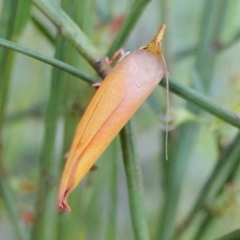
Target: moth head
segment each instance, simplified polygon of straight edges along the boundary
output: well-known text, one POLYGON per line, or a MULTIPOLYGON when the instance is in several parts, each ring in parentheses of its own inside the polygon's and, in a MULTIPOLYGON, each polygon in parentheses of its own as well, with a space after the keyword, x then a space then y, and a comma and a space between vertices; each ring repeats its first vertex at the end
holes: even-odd
POLYGON ((141 47, 140 49, 144 49, 149 51, 155 54, 162 56, 161 43, 166 27, 166 25, 164 24, 162 25, 161 25, 157 33, 150 43, 141 47))

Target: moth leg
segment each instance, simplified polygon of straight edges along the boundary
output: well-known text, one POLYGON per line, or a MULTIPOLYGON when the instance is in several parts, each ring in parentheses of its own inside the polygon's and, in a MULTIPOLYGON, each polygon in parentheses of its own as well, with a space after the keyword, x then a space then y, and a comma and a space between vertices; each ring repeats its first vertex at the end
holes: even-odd
POLYGON ((96 87, 97 88, 101 86, 102 82, 97 82, 95 83, 94 84, 93 82, 92 87, 96 87))
MULTIPOLYGON (((131 52, 127 51, 126 51, 122 48, 120 48, 120 49, 116 51, 111 59, 110 60, 107 56, 105 59, 106 64, 110 65, 111 64, 115 61, 118 60, 118 62, 122 60, 122 59, 131 52)), ((102 82, 99 82, 92 84, 92 86, 97 88, 100 87, 101 83, 102 85, 102 82)))
POLYGON ((120 49, 116 51, 111 59, 110 60, 107 56, 105 59, 106 64, 110 64, 108 65, 112 64, 115 60, 121 61, 128 53, 129 55, 129 51, 124 52, 126 51, 122 48, 120 48, 120 49))
POLYGON ((67 159, 69 156, 69 152, 66 152, 64 155, 64 159, 67 159))
POLYGON ((90 169, 90 171, 94 171, 98 170, 98 167, 95 163, 90 169))

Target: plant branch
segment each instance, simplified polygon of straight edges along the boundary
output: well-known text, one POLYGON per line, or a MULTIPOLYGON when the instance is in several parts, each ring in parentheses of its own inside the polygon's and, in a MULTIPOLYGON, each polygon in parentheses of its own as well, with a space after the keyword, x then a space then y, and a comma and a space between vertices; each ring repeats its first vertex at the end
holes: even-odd
MULTIPOLYGON (((171 178, 169 182, 161 215, 161 225, 159 228, 158 239, 166 240, 172 238, 174 231, 174 225, 183 181, 189 158, 199 133, 199 125, 193 122, 183 124, 179 129, 179 133, 176 142, 177 146, 172 161, 175 163, 171 165, 171 178)), ((198 51, 196 55, 196 60, 194 66, 194 72, 195 74, 192 79, 192 84, 197 91, 203 93, 208 93, 213 74, 217 52, 212 53, 212 43, 216 36, 220 36, 222 32, 222 26, 225 19, 225 14, 221 16, 218 15, 219 5, 223 6, 216 1, 206 1, 204 7, 201 27, 199 32, 198 51)), ((189 102, 186 107, 195 114, 200 115, 201 113, 200 109, 189 102)), ((225 13, 225 11, 221 11, 225 13)))
MULTIPOLYGON (((172 79, 169 79, 169 87, 170 91, 176 94, 182 98, 195 104, 209 113, 217 117, 235 127, 240 128, 240 117, 236 114, 217 104, 210 100, 206 97, 200 93, 194 90, 183 85, 172 79)), ((2 46, 18 52, 23 54, 29 56, 58 68, 71 74, 91 84, 97 81, 97 78, 96 78, 81 71, 70 65, 56 59, 45 56, 35 51, 25 48, 14 43, 0 38, 0 46, 2 46)), ((160 83, 161 86, 166 86, 166 81, 163 79, 160 83)))
MULTIPOLYGON (((239 116, 231 111, 215 103, 211 100, 195 90, 192 89, 184 86, 170 78, 169 83, 169 87, 170 91, 176 94, 182 98, 188 101, 193 103, 204 110, 211 114, 228 123, 231 125, 236 127, 240 129, 240 116, 239 116)), ((166 81, 165 79, 160 82, 160 85, 166 87, 166 81)))
POLYGON ((134 27, 139 19, 142 13, 146 7, 149 2, 148 0, 140 0, 138 1, 134 1, 133 5, 130 7, 131 11, 129 12, 128 16, 124 22, 117 36, 114 40, 112 45, 109 50, 107 54, 108 56, 112 56, 115 52, 117 50, 122 47, 122 46, 125 42, 132 31, 134 27))
POLYGON ((141 172, 140 167, 139 159, 137 155, 136 144, 133 129, 132 123, 130 120, 126 125, 120 133, 121 145, 123 154, 123 158, 128 188, 131 217, 135 238, 137 240, 145 240, 149 239, 148 227, 147 225, 145 209, 144 204, 143 185, 141 172))
MULTIPOLYGON (((4 150, 3 141, 3 125, 5 117, 8 97, 8 93, 10 84, 10 77, 13 64, 13 59, 14 53, 9 51, 6 49, 0 49, 0 70, 1 74, 0 85, 0 195, 3 201, 10 222, 11 222, 16 239, 24 240, 28 239, 25 226, 20 216, 18 206, 15 201, 16 197, 9 183, 9 179, 8 175, 5 170, 5 163, 3 157, 3 148, 4 150)), ((14 38, 17 20, 16 17, 17 11, 19 8, 19 4, 17 0, 8 1, 2 1, 2 5, 0 21, 0 36, 8 39, 12 39, 14 38)))
POLYGON ((226 153, 217 161, 215 168, 214 168, 210 177, 203 187, 198 197, 185 221, 178 228, 176 232, 176 236, 180 236, 178 235, 187 228, 199 212, 199 211, 207 202, 211 202, 222 187, 235 170, 239 168, 240 145, 240 132, 239 132, 230 146, 226 149, 226 153))
POLYGON ((59 32, 63 37, 71 42, 82 55, 99 74, 102 77, 106 75, 107 70, 109 70, 109 66, 105 62, 101 55, 95 47, 85 35, 82 31, 72 19, 59 7, 50 1, 46 0, 32 0, 36 7, 42 11, 56 26, 59 30, 59 32))
POLYGON ((240 229, 236 230, 228 234, 217 239, 215 240, 239 240, 240 233, 240 229))
POLYGON ((72 66, 56 59, 54 58, 48 57, 37 52, 33 50, 20 46, 19 45, 7 40, 0 38, 0 46, 2 46, 15 51, 31 57, 51 65, 67 72, 74 76, 75 76, 91 84, 95 82, 96 82, 97 79, 91 76, 72 66))

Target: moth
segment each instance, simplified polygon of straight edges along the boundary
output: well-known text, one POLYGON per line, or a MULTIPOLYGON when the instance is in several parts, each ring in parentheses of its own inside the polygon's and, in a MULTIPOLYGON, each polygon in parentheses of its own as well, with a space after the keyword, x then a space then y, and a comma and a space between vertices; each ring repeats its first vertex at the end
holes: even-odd
POLYGON ((104 151, 119 132, 156 87, 159 83, 167 71, 164 57, 161 48, 161 43, 166 26, 162 25, 153 39, 150 43, 133 52, 128 54, 120 59, 108 74, 101 84, 88 106, 81 120, 78 125, 63 172, 60 183, 58 198, 58 210, 67 212, 71 210, 66 200, 69 195, 81 181, 104 151))

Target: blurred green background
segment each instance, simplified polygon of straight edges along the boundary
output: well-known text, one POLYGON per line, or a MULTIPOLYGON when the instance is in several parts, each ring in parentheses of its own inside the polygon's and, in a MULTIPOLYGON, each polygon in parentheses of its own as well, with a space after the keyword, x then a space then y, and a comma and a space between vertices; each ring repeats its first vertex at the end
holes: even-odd
MULTIPOLYGON (((56 202, 57 188, 61 170, 73 137, 75 128, 95 90, 87 83, 63 71, 29 57, 0 47, 0 142, 1 146, 0 155, 1 192, 0 201, 0 238, 8 240, 17 239, 70 239, 104 239, 147 239, 136 234, 131 221, 127 186, 119 138, 114 141, 97 163, 98 169, 89 173, 69 199, 73 211, 69 214, 57 213, 56 202)), ((61 7, 79 26, 103 57, 121 47, 131 51, 137 49, 150 41, 161 24, 165 23, 167 27, 163 42, 163 50, 166 60, 170 77, 182 84, 195 89, 218 104, 238 114, 240 110, 240 27, 239 23, 240 5, 239 0, 204 0, 198 1, 134 0, 88 0, 56 1, 0 0, 0 37, 8 40, 52 58, 56 58, 73 66, 92 76, 96 76, 96 72, 70 42, 50 20, 36 2, 53 2, 61 7), (120 39, 115 47, 116 39, 120 39)), ((163 240, 173 239, 190 240, 207 240, 216 239, 240 227, 239 177, 240 145, 238 129, 206 113, 194 105, 170 93, 170 106, 169 161, 165 160, 164 153, 166 94, 165 89, 158 87, 133 117, 144 188, 144 200, 150 239, 163 240)))

